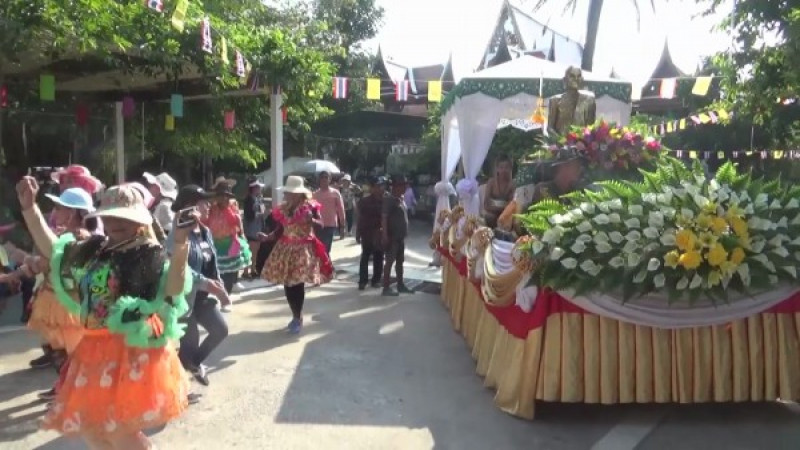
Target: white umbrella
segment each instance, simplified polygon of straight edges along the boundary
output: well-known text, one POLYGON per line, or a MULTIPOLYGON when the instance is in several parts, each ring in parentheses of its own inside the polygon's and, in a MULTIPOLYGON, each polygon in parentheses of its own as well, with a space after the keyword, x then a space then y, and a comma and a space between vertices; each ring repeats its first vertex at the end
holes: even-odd
POLYGON ((296 170, 300 173, 313 174, 318 174, 321 172, 328 172, 332 174, 337 174, 341 172, 337 166, 333 162, 325 160, 309 160, 296 170))

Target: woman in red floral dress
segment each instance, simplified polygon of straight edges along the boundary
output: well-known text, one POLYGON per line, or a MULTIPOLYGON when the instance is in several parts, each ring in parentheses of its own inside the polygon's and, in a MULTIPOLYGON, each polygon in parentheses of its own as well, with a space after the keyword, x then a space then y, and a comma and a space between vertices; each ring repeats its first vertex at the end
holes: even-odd
POLYGON ((271 282, 283 285, 293 318, 288 327, 290 333, 296 334, 301 331, 303 323, 302 310, 304 302, 306 284, 317 285, 330 281, 333 274, 333 267, 322 242, 315 236, 313 229, 315 224, 320 226, 320 205, 311 199, 311 191, 304 186, 304 180, 297 176, 290 176, 283 190, 284 202, 271 213, 279 227, 268 235, 261 234, 261 239, 267 241, 277 241, 263 269, 262 277, 271 282))

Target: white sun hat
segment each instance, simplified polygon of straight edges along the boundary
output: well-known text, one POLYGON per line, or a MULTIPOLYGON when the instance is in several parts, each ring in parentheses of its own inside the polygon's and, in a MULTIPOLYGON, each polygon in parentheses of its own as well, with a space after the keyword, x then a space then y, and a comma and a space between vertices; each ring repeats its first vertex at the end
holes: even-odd
POLYGON ((303 194, 307 197, 311 197, 311 192, 305 185, 305 181, 302 177, 298 176, 289 176, 283 189, 283 193, 303 194))
POLYGON ((137 223, 143 225, 151 225, 153 221, 152 215, 145 205, 142 195, 132 185, 122 185, 109 188, 100 196, 100 207, 95 211, 86 217, 106 217, 122 219, 137 223))
POLYGON ((178 192, 178 186, 176 181, 166 172, 161 172, 156 178, 157 183, 160 189, 162 196, 170 199, 175 200, 177 196, 178 192))
POLYGON ((58 196, 51 194, 44 195, 56 204, 66 208, 86 211, 90 213, 95 211, 92 196, 82 188, 69 188, 64 191, 58 196))

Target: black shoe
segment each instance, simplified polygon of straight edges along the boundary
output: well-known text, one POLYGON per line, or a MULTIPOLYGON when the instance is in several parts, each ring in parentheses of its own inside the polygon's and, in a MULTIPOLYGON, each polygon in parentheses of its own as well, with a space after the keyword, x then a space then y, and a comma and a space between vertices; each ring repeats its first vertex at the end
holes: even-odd
POLYGON ((382 286, 382 282, 379 280, 375 281, 372 281, 371 283, 371 287, 374 288, 378 288, 382 286))
POLYGON ((202 396, 202 394, 193 393, 189 393, 187 397, 189 405, 192 405, 197 404, 202 396))
POLYGON ((41 369, 49 367, 54 364, 52 353, 48 352, 43 355, 29 362, 30 367, 34 369, 41 369))
POLYGON ((403 284, 399 284, 397 289, 398 293, 403 294, 412 294, 416 292, 414 290, 407 287, 403 284))
POLYGON ((392 287, 384 287, 381 295, 384 296, 394 297, 399 296, 399 293, 391 288, 392 287))
POLYGON ((358 288, 359 291, 361 291, 365 290, 366 286, 366 283, 359 283, 358 288))
POLYGON ((201 364, 200 365, 192 369, 191 372, 196 381, 205 386, 208 386, 210 383, 207 374, 207 367, 201 364))
POLYGON ((55 399, 57 394, 55 388, 52 388, 52 389, 38 393, 37 397, 42 400, 50 401, 55 399))

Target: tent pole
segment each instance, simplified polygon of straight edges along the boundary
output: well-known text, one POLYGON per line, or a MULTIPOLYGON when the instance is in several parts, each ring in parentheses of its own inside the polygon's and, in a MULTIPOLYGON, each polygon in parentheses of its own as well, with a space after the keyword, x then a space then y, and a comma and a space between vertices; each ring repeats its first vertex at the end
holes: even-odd
POLYGON ((282 191, 284 174, 283 171, 283 121, 281 108, 282 104, 282 95, 280 86, 273 86, 270 101, 270 138, 271 142, 270 155, 271 164, 274 169, 274 174, 275 178, 272 184, 272 197, 273 205, 278 205, 282 199, 282 191))
POLYGON ((118 184, 122 184, 125 180, 125 160, 124 135, 123 102, 119 101, 115 103, 115 123, 116 145, 116 164, 117 180, 118 184))

